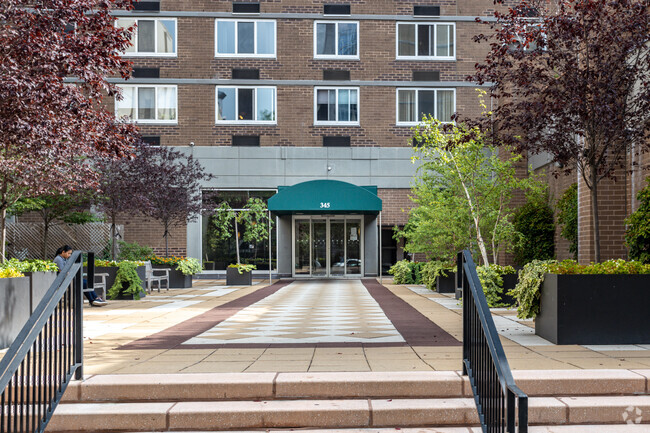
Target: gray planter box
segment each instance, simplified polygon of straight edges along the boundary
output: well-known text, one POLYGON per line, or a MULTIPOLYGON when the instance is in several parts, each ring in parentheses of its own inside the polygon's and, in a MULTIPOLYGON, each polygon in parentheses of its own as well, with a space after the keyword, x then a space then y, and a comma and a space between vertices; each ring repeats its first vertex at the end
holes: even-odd
POLYGON ((9 347, 15 339, 31 315, 30 306, 30 279, 27 277, 19 277, 15 278, 4 278, 0 279, 0 349, 9 347))
MULTIPOLYGON (((108 274, 108 277, 106 277, 106 288, 107 292, 113 285, 115 281, 119 267, 95 267, 95 274, 104 273, 108 274)), ((142 285, 143 292, 145 291, 146 277, 145 266, 138 266, 136 269, 137 275, 141 278, 142 282, 141 287, 142 285)), ((96 294, 106 300, 107 293, 101 293, 101 289, 96 289, 96 294)), ((86 267, 83 271, 87 272, 86 267)))
POLYGON ((244 272, 241 275, 236 268, 227 268, 226 273, 226 284, 229 285, 241 286, 244 285, 252 285, 252 271, 244 272))
POLYGON ((169 269, 170 284, 170 288, 192 288, 192 275, 184 275, 182 272, 175 269, 175 266, 165 265, 155 265, 152 269, 169 269))
POLYGON ((584 344, 601 345, 624 344, 650 344, 650 275, 568 275, 546 274, 541 290, 540 313, 535 320, 535 330, 536 334, 556 344, 584 344))
POLYGON ((439 276, 436 280, 436 291, 440 293, 455 293, 456 289, 456 273, 447 271, 447 277, 439 276))
POLYGON ((57 274, 56 272, 25 272, 24 275, 30 279, 30 313, 33 313, 34 310, 43 298, 53 283, 56 278, 57 274))

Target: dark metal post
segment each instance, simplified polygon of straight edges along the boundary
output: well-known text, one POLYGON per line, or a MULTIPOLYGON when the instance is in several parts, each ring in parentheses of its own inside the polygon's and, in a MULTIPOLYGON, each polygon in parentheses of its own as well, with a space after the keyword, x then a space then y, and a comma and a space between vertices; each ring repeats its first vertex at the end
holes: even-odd
POLYGON ((88 252, 87 269, 87 286, 88 290, 93 289, 94 289, 95 273, 95 256, 94 252, 88 252))
POLYGON ((74 347, 75 351, 74 356, 75 357, 74 361, 78 366, 75 372, 75 379, 80 381, 83 377, 83 294, 82 296, 83 288, 83 259, 81 253, 78 259, 81 263, 82 267, 77 273, 74 278, 72 287, 74 291, 74 316, 75 340, 74 347))

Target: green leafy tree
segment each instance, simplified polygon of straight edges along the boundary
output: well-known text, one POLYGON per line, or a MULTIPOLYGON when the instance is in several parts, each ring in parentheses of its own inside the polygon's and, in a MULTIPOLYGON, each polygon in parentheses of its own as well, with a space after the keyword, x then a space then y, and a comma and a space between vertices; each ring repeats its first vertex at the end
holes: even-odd
POLYGON ((574 183, 565 191, 556 204, 556 208, 558 212, 557 218, 559 223, 562 227, 560 235, 570 242, 569 250, 573 255, 575 260, 577 259, 578 249, 578 207, 577 184, 574 183))
POLYGON ((555 254, 555 245, 554 241, 555 227, 553 211, 548 202, 548 198, 547 194, 540 194, 529 195, 527 202, 522 206, 516 210, 513 216, 513 222, 515 230, 523 235, 514 248, 514 257, 515 263, 522 266, 533 260, 546 260, 553 259, 555 254))
POLYGON ((648 185, 636 194, 640 204, 637 210, 630 215, 626 222, 628 226, 626 233, 626 243, 629 249, 629 254, 631 259, 640 261, 644 263, 650 263, 650 177, 647 177, 648 185))
POLYGON ((240 231, 240 227, 244 227, 241 238, 244 242, 262 242, 268 239, 268 209, 266 203, 259 198, 251 197, 242 210, 234 210, 228 202, 224 201, 215 209, 215 213, 210 217, 209 224, 209 236, 208 243, 212 248, 216 248, 220 242, 230 239, 233 233, 235 234, 237 265, 241 264, 239 248, 240 231))
MULTIPOLYGON (((414 190, 420 205, 425 205, 425 210, 419 212, 420 227, 429 230, 430 236, 441 236, 440 240, 429 241, 447 245, 454 250, 447 250, 443 256, 442 251, 435 250, 435 254, 447 258, 459 249, 468 246, 471 241, 478 251, 483 264, 495 263, 500 252, 508 250, 517 239, 518 235, 512 223, 513 210, 510 206, 515 189, 529 189, 538 183, 535 179, 518 179, 515 175, 515 164, 522 158, 506 149, 501 150, 507 153, 505 159, 499 156, 496 147, 489 145, 482 131, 476 127, 470 127, 464 124, 444 125, 430 116, 414 129, 417 143, 415 159, 422 161, 414 190)), ((415 242, 425 236, 411 237, 410 242, 415 242)))
POLYGON ((14 215, 22 215, 28 212, 34 212, 40 217, 43 224, 43 232, 41 242, 41 250, 40 255, 42 259, 48 259, 49 241, 49 236, 50 230, 53 226, 61 224, 68 224, 75 225, 98 221, 102 220, 94 216, 88 209, 91 202, 91 194, 88 190, 69 194, 60 194, 44 195, 34 198, 22 198, 15 203, 9 211, 14 215))

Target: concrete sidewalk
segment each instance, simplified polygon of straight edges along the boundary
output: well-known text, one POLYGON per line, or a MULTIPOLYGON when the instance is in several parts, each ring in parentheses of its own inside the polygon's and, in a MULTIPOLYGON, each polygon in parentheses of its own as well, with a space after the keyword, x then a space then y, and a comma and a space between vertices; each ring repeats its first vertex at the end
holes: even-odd
MULTIPOLYGON (((397 337, 358 287, 350 291, 351 299, 341 300, 339 295, 331 297, 339 312, 331 315, 337 320, 323 321, 324 311, 312 310, 296 318, 296 307, 288 307, 286 299, 299 299, 300 293, 288 288, 282 306, 283 310, 271 320, 267 312, 276 310, 272 296, 265 297, 248 308, 227 310, 236 320, 223 321, 224 326, 211 328, 206 333, 212 340, 204 347, 193 345, 189 349, 179 345, 146 349, 129 349, 138 340, 151 338, 175 327, 191 328, 195 322, 217 307, 232 305, 270 285, 267 279, 249 287, 226 287, 223 281, 209 280, 195 280, 193 289, 174 289, 154 293, 139 301, 110 301, 109 305, 100 308, 84 307, 84 374, 236 372, 411 371, 442 370, 461 370, 462 347, 455 342, 462 337, 461 308, 453 298, 428 291, 420 286, 389 285, 390 279, 384 279, 384 285, 393 295, 406 302, 412 313, 393 312, 390 321, 395 325, 399 319, 407 323, 418 313, 432 322, 451 338, 424 345, 390 342, 397 337), (254 337, 245 322, 257 324, 256 332, 267 331, 286 345, 288 338, 304 339, 311 333, 310 343, 336 336, 340 341, 328 345, 312 344, 281 346, 272 344, 259 347, 228 345, 228 339, 264 338, 265 332, 254 337), (350 320, 348 330, 359 326, 368 318, 358 321, 360 313, 372 317, 379 329, 368 325, 364 336, 354 336, 359 343, 351 346, 341 329, 332 326, 350 320), (306 329, 305 325, 314 314, 322 329, 306 329), (372 345, 372 338, 387 338, 388 344, 372 345), (294 319, 292 328, 281 328, 284 319, 294 319), (366 307, 353 309, 362 299, 366 307), (215 338, 222 340, 214 346, 215 338)), ((556 346, 534 335, 532 321, 517 321, 513 310, 500 310, 492 312, 512 369, 535 370, 552 369, 650 369, 650 346, 606 346, 602 347, 556 346)), ((323 290, 318 289, 318 295, 305 302, 325 302, 323 290)))

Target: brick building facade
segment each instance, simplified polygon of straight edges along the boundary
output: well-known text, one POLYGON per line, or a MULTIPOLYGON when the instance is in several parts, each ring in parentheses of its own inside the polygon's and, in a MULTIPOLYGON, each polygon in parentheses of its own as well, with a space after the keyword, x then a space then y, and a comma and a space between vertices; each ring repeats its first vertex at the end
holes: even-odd
MULTIPOLYGON (((193 154, 215 178, 204 188, 219 191, 277 191, 278 187, 319 179, 339 180, 361 186, 374 184, 383 203, 382 239, 392 260, 401 258, 401 249, 392 242, 391 228, 406 223, 408 209, 413 206, 408 196, 416 166, 411 163, 412 114, 424 107, 443 121, 450 110, 472 117, 480 114, 475 86, 464 79, 473 72, 475 63, 486 57, 487 44, 475 44, 473 36, 486 30, 474 21, 476 17, 490 18, 495 7, 491 0, 428 1, 424 0, 263 0, 258 2, 213 0, 141 0, 134 11, 114 11, 121 25, 139 24, 134 48, 126 54, 133 63, 134 77, 125 82, 115 79, 126 91, 128 98, 110 107, 120 115, 132 115, 146 139, 193 154)), ((643 183, 638 176, 603 188, 602 233, 604 256, 626 256, 622 243, 622 220, 632 209, 634 191, 643 183)), ((206 216, 172 232, 169 245, 174 253, 206 259, 206 216)), ((125 221, 124 239, 152 246, 159 253, 163 251, 162 231, 155 222, 125 221)), ((580 189, 580 260, 590 260, 589 210, 585 203, 585 188, 580 189)), ((554 198, 575 180, 549 178, 554 198)), ((568 244, 557 236, 558 258, 568 257, 568 244)))

